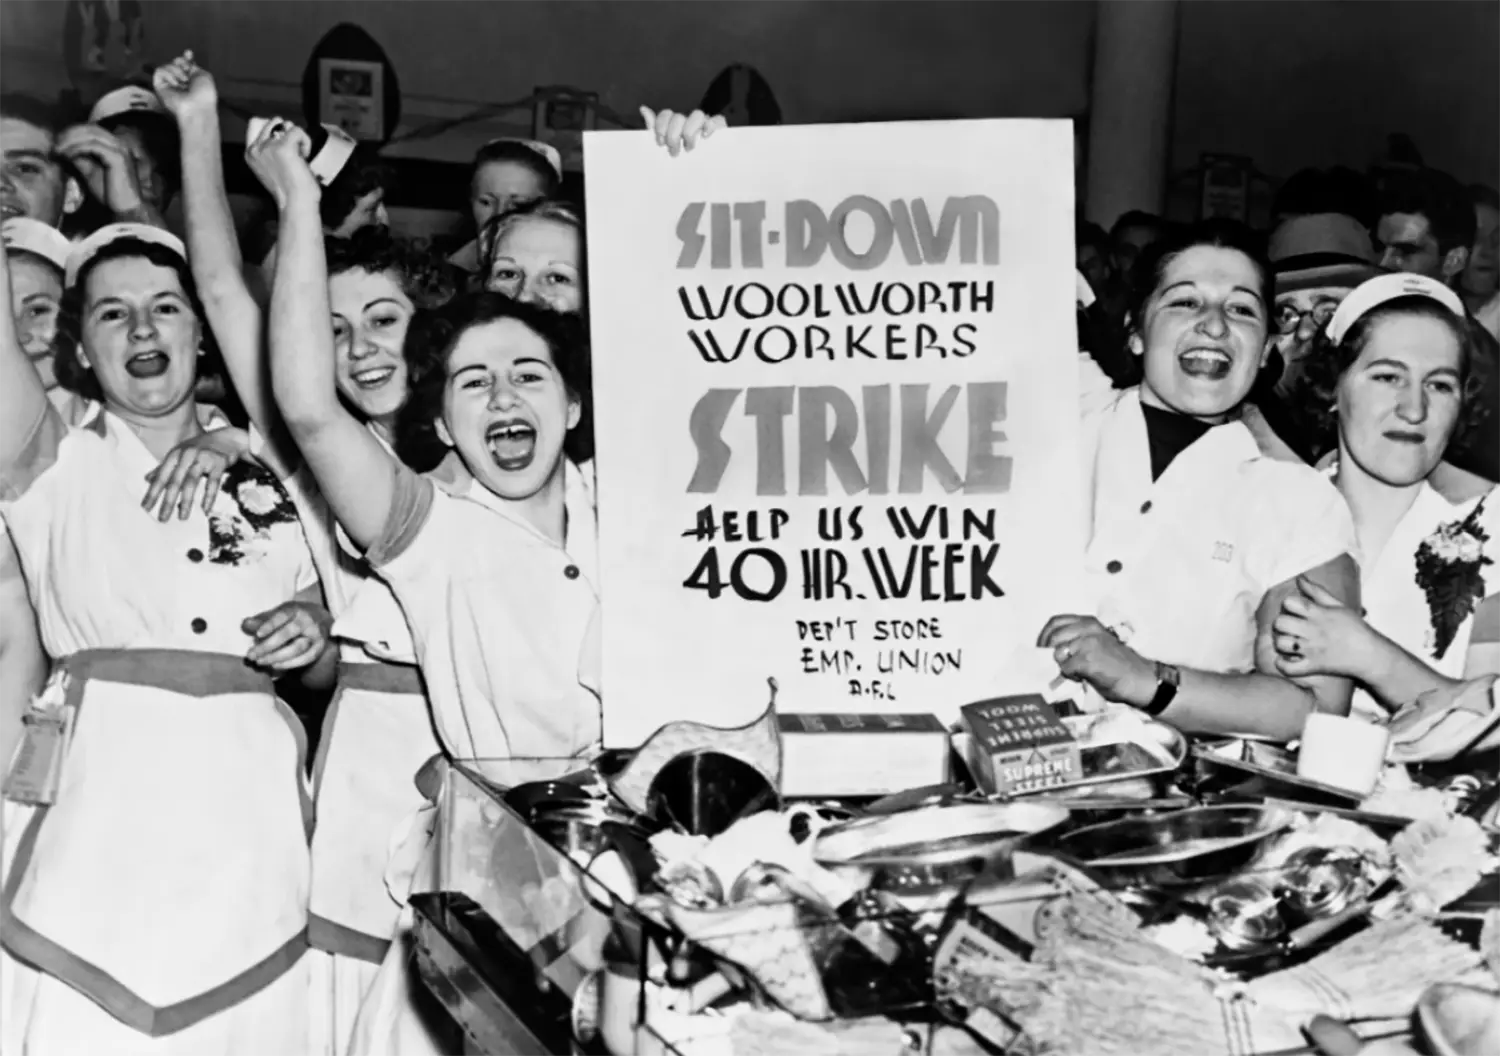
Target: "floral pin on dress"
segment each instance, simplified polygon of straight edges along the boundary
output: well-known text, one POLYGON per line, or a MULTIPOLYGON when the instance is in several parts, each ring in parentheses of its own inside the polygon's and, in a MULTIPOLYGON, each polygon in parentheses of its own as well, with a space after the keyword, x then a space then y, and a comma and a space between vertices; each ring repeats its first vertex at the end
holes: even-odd
POLYGON ((259 463, 246 459, 236 463, 226 472, 209 516, 209 560, 214 563, 237 566, 262 560, 273 547, 278 526, 299 524, 298 517, 290 497, 272 473, 259 463))
POLYGON ((1441 659, 1455 639, 1459 630, 1485 595, 1483 567, 1494 563, 1483 551, 1489 536, 1480 523, 1485 500, 1481 500, 1463 520, 1441 525, 1419 545, 1416 555, 1416 582, 1423 589, 1429 607, 1432 628, 1428 643, 1435 659, 1441 659))

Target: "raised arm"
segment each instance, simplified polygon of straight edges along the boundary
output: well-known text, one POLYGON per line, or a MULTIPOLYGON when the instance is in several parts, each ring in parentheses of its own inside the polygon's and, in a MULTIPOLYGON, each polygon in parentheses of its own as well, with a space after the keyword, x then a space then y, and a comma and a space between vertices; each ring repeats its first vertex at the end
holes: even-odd
POLYGON ((15 328, 8 260, 2 243, 0 243, 0 489, 4 489, 6 476, 22 452, 50 405, 43 385, 30 359, 25 354, 15 328))
POLYGON ((159 98, 175 118, 180 132, 182 180, 187 245, 193 278, 237 394, 255 426, 266 439, 269 450, 261 453, 280 471, 289 471, 299 459, 275 409, 264 348, 264 313, 248 289, 224 181, 216 86, 210 74, 196 65, 191 51, 179 58, 156 69, 153 82, 159 98))
POLYGON ((269 334, 272 387, 280 415, 339 522, 356 545, 365 550, 378 538, 391 510, 397 464, 375 438, 341 403, 335 384, 335 356, 328 299, 319 188, 307 164, 308 136, 294 125, 280 120, 272 122, 246 151, 249 162, 277 202, 280 213, 277 248, 278 260, 271 296, 269 334))

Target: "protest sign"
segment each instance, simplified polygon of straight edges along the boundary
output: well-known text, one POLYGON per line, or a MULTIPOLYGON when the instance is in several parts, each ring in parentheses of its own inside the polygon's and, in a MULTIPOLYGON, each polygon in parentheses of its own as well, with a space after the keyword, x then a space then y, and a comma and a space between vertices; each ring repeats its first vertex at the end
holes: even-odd
POLYGON ((674 718, 731 726, 763 713, 775 677, 781 712, 930 712, 952 722, 964 702, 1041 688, 1011 671, 1007 658, 1032 648, 1043 621, 1059 610, 1056 583, 1081 565, 1071 132, 1067 121, 991 121, 727 129, 675 159, 642 132, 585 133, 588 244, 603 607, 603 694, 605 744, 631 747, 674 718))

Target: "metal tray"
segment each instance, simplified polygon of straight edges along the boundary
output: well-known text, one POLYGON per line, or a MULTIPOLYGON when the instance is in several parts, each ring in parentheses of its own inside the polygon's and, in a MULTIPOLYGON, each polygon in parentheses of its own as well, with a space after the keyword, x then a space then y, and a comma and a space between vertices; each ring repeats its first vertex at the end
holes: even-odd
MULTIPOLYGON (((1082 755, 1084 776, 1075 781, 996 798, 1056 797, 1074 790, 1087 790, 1101 794, 1107 786, 1120 786, 1121 794, 1133 786, 1141 794, 1131 797, 1145 799, 1158 795, 1167 778, 1181 768, 1188 756, 1188 740, 1180 731, 1165 723, 1142 717, 1122 721, 1105 712, 1064 717, 1061 721, 1077 736, 1082 755), (1135 746, 1151 758, 1153 765, 1103 773, 1098 767, 1110 749, 1122 745, 1135 746)), ((977 786, 982 790, 992 783, 984 775, 990 760, 975 758, 971 736, 959 729, 951 735, 954 750, 968 768, 977 786)))

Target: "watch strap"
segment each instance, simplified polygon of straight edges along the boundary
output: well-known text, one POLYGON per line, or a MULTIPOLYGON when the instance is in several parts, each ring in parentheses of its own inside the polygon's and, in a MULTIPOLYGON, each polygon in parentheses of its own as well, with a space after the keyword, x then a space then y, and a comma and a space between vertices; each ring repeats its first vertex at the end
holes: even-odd
POLYGON ((1152 700, 1141 710, 1148 716, 1156 716, 1165 711, 1176 697, 1180 685, 1181 673, 1177 667, 1158 661, 1155 665, 1157 680, 1157 688, 1152 700))

